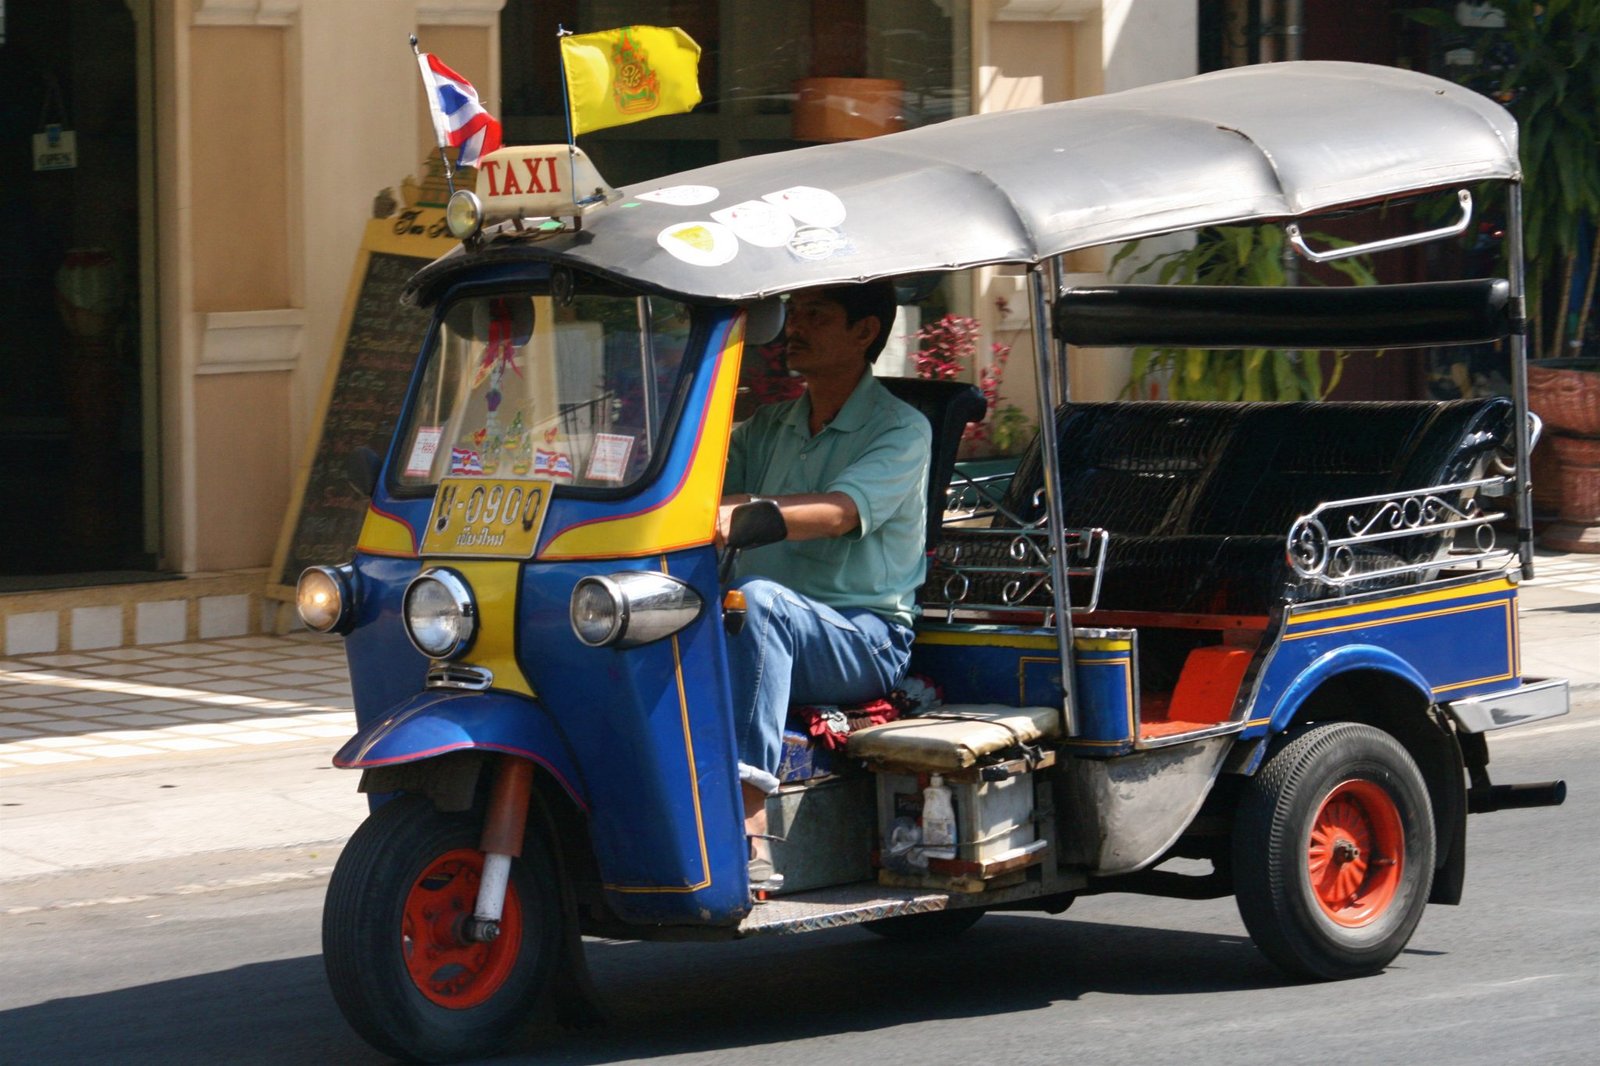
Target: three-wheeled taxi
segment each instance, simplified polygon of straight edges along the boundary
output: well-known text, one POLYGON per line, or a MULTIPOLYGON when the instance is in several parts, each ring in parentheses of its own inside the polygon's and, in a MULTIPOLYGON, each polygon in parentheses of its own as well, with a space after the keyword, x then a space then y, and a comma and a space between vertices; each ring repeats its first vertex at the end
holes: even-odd
MULTIPOLYGON (((1234 895, 1254 942, 1289 975, 1332 980, 1381 971, 1407 943, 1426 905, 1462 899, 1468 813, 1562 802, 1563 784, 1490 784, 1487 734, 1567 712, 1566 682, 1523 678, 1518 658, 1517 582, 1532 573, 1528 457, 1536 425, 1525 406, 1515 124, 1497 104, 1455 85, 1395 68, 1292 62, 730 163, 614 191, 567 145, 500 149, 449 209, 460 247, 415 275, 406 297, 433 313, 352 561, 306 571, 298 595, 306 624, 345 637, 360 729, 334 760, 359 771, 373 808, 332 873, 323 925, 327 974, 346 1018, 372 1044, 401 1056, 446 1060, 499 1046, 544 1003, 588 1007, 581 937, 719 939, 805 932, 855 923, 891 936, 952 935, 991 909, 1061 911, 1079 894, 1119 891, 1200 898, 1234 895), (912 667, 941 701, 818 746, 798 732, 769 815, 784 892, 752 900, 730 708, 724 594, 713 536, 743 351, 776 333, 783 293, 825 283, 1013 264, 1026 272, 1044 428, 1008 478, 990 484, 953 475, 955 441, 983 408, 968 385, 892 382, 934 425, 928 565, 912 667), (1226 223, 1283 222, 1307 255, 1297 227, 1314 217, 1487 182, 1510 183, 1510 278, 1278 290, 1061 284, 1064 252, 1226 223), (1348 350, 1490 343, 1511 353, 1510 398, 1378 403, 1072 402, 1065 386, 1069 350, 1134 345, 1348 350), (934 774, 953 797, 955 843, 922 841, 921 806, 934 774)), ((731 551, 783 534, 755 504, 735 522, 731 551)), ((1452 227, 1368 243, 1367 254, 1460 231, 1470 207, 1452 227)))

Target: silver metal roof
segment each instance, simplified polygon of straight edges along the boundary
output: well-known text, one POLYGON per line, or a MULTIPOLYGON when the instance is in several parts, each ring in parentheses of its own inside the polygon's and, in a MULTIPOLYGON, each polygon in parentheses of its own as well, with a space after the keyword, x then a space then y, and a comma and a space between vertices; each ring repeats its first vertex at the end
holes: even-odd
POLYGON ((1397 68, 1347 63, 1301 62, 1246 67, 1044 107, 975 116, 863 141, 817 146, 717 164, 622 190, 623 200, 586 216, 581 231, 520 243, 519 253, 689 297, 742 300, 818 284, 1007 262, 1032 263, 1065 251, 1214 224, 1305 216, 1408 192, 1520 176, 1515 121, 1497 103, 1453 83, 1397 68))

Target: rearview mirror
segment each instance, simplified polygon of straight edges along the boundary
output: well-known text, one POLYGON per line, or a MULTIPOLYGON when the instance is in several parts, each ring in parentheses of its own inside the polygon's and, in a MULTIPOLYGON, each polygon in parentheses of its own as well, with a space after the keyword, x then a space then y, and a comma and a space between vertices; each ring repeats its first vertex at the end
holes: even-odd
POLYGON ((760 499, 736 507, 732 513, 726 545, 731 551, 756 547, 785 540, 787 533, 787 525, 776 502, 769 499, 760 499))

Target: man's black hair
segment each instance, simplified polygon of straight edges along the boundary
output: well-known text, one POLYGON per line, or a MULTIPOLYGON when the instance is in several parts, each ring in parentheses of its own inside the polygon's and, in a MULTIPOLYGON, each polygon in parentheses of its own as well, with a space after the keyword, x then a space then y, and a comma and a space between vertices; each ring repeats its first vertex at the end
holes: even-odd
POLYGON ((898 305, 896 290, 892 282, 884 280, 864 283, 829 286, 818 290, 828 299, 841 305, 845 309, 847 324, 852 325, 869 316, 877 318, 880 328, 877 336, 866 350, 866 360, 870 364, 876 361, 886 345, 895 321, 898 305))

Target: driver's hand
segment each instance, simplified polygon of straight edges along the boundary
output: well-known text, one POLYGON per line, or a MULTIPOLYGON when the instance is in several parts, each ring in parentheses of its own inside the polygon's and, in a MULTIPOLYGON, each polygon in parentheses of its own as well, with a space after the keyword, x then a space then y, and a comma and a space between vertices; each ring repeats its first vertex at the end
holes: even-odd
POLYGON ((714 536, 714 546, 719 552, 725 548, 730 529, 731 516, 734 509, 750 501, 750 494, 737 494, 723 497, 719 505, 714 536))

